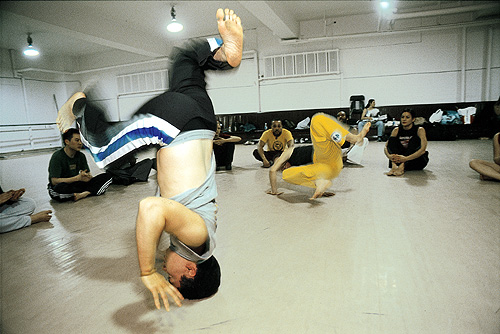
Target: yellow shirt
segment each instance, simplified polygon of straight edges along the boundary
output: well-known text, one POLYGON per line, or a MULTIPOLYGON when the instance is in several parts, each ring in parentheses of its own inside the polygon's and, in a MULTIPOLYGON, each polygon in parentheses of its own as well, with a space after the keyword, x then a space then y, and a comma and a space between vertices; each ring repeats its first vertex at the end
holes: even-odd
POLYGON ((293 140, 293 137, 290 131, 286 129, 282 129, 282 131, 281 135, 277 138, 273 135, 272 129, 271 129, 264 131, 264 132, 261 137, 260 140, 266 143, 268 152, 269 151, 283 151, 286 146, 287 142, 293 140))

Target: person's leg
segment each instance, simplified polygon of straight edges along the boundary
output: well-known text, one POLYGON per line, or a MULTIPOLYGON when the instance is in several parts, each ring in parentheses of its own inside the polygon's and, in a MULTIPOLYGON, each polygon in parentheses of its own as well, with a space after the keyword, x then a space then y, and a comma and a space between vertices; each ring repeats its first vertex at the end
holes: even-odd
MULTIPOLYGON (((403 175, 405 171, 412 170, 421 170, 427 165, 428 161, 428 152, 416 159, 411 160, 401 164, 398 166, 398 170, 394 175, 397 176, 403 175)), ((418 151, 421 147, 421 139, 417 136, 413 136, 408 142, 407 147, 402 149, 401 155, 408 156, 418 151)))
MULTIPOLYGON (((397 154, 402 155, 406 152, 400 141, 399 141, 397 137, 393 137, 391 136, 388 140, 387 147, 387 151, 391 154, 397 154)), ((401 176, 404 172, 404 164, 398 164, 389 160, 389 165, 390 171, 385 175, 392 176, 401 176)))
POLYGON ((368 121, 359 121, 357 125, 358 131, 358 133, 360 133, 367 122, 368 121))
POLYGON ((257 149, 254 149, 253 153, 252 153, 255 159, 262 162, 263 160, 260 155, 257 149))
POLYGON ((420 170, 424 169, 427 165, 429 161, 428 154, 427 150, 423 155, 415 159, 406 162, 404 167, 405 171, 414 170, 420 170))
POLYGON ((470 161, 469 166, 474 170, 480 174, 481 180, 495 180, 500 181, 500 165, 493 162, 482 160, 475 159, 470 161))
MULTIPOLYGON (((79 181, 80 182, 66 183, 60 183, 54 186, 48 185, 49 196, 53 199, 57 201, 62 202, 76 200, 83 198, 83 197, 76 199, 77 195, 86 192, 86 186, 85 182, 79 181)), ((87 194, 85 197, 89 195, 87 194)))
POLYGON ((235 147, 235 143, 227 143, 223 145, 225 152, 225 162, 226 160, 225 166, 226 170, 231 170, 232 168, 232 164, 234 157, 235 147))
POLYGON ((314 152, 313 145, 305 145, 303 146, 299 146, 295 147, 293 152, 288 161, 291 166, 299 166, 308 164, 312 163, 313 159, 313 154, 314 152))
POLYGON ((283 171, 283 178, 286 182, 316 188, 315 192, 312 198, 320 197, 325 194, 326 189, 331 185, 331 180, 337 177, 343 167, 341 147, 345 139, 349 132, 332 118, 324 114, 316 114, 311 121, 310 132, 314 151, 313 164, 305 166, 295 167, 289 168, 283 171))
MULTIPOLYGON (((153 144, 167 145, 182 131, 201 128, 215 131, 216 125, 212 104, 205 88, 204 73, 205 69, 228 69, 232 67, 226 62, 215 60, 212 53, 217 51, 218 44, 200 40, 189 42, 184 49, 176 49, 172 58, 174 62, 171 69, 170 84, 170 90, 152 99, 139 109, 131 120, 110 126, 104 116, 104 112, 89 104, 83 107, 83 115, 78 121, 80 128, 82 142, 90 151, 98 167, 102 168, 130 152, 142 146, 153 144)), ((76 112, 78 103, 74 103, 75 108, 69 110, 69 115, 65 118, 74 118, 72 110, 76 112)), ((67 108, 60 111, 60 114, 68 114, 67 108)), ((84 100, 79 95, 79 100, 84 100)))
POLYGON ((25 227, 30 226, 32 222, 30 216, 34 211, 36 207, 36 204, 33 199, 21 197, 19 200, 11 204, 4 204, 0 205, 0 233, 3 233, 18 229, 25 227))
POLYGON ((213 145, 214 154, 216 161, 216 166, 219 167, 225 166, 226 162, 226 154, 224 145, 213 145))
POLYGON ((377 135, 379 140, 382 140, 383 133, 384 127, 384 123, 382 121, 378 121, 376 122, 377 130, 377 135))
POLYGON ((112 183, 113 176, 109 173, 103 173, 93 177, 88 183, 87 181, 85 187, 85 191, 89 191, 91 195, 96 196, 102 195, 112 183))

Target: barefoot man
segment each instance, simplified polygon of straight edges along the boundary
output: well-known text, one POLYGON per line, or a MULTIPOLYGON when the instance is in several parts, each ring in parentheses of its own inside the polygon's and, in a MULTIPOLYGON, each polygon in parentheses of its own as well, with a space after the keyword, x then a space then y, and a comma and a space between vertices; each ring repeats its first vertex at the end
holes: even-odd
MULTIPOLYGON (((282 179, 289 183, 301 185, 316 189, 311 199, 332 196, 335 194, 326 191, 332 184, 332 180, 338 176, 343 166, 341 147, 345 141, 362 145, 363 139, 369 131, 371 124, 367 122, 359 134, 355 135, 351 133, 332 117, 322 113, 315 114, 311 121, 310 132, 314 150, 313 163, 308 165, 288 168, 283 171, 282 179)), ((271 190, 267 194, 278 195, 283 193, 278 191, 275 173, 276 169, 273 176, 270 171, 271 190)))
POLYGON ((143 145, 156 144, 162 146, 157 153, 157 176, 160 197, 148 197, 140 202, 136 225, 136 236, 140 273, 143 284, 151 291, 157 309, 161 307, 160 297, 169 311, 169 296, 180 307, 182 298, 197 299, 209 297, 217 292, 220 281, 220 268, 212 254, 215 247, 216 216, 217 208, 215 201, 217 194, 214 175, 216 166, 212 146, 213 139, 216 129, 216 121, 212 104, 205 88, 204 70, 230 69, 239 65, 242 57, 243 33, 240 18, 230 9, 219 9, 216 14, 218 29, 222 40, 214 39, 190 41, 184 48, 173 51, 168 91, 154 98, 141 107, 131 120, 111 126, 105 122, 102 114, 78 95, 72 98, 63 107, 58 117, 58 123, 62 132, 75 118, 74 114, 84 105, 83 117, 77 120, 80 127, 82 142, 88 147, 98 166, 104 166, 143 145), (168 281, 155 269, 155 256, 159 239, 163 231, 170 235, 170 246, 166 253, 163 269, 168 275, 168 281))

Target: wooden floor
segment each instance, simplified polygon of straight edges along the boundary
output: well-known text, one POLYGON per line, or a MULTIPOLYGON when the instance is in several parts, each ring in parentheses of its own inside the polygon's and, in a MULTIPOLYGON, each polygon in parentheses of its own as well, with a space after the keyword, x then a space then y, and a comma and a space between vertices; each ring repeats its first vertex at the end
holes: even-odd
MULTIPOLYGON (((383 143, 369 142, 362 166, 347 165, 333 184, 334 197, 309 201, 312 190, 279 182, 284 194, 279 197, 267 196, 268 174, 250 154, 255 146, 237 145, 233 171, 217 172, 219 214, 218 245, 215 254, 222 267, 222 283, 218 294, 206 300, 186 303, 180 308, 173 306, 170 312, 156 310, 150 294, 140 282, 135 243, 135 220, 138 200, 156 193, 155 175, 146 183, 137 183, 127 187, 112 185, 104 196, 88 198, 75 203, 58 203, 51 201, 46 191, 48 162, 51 152, 13 156, 0 160, 0 184, 4 190, 23 187, 27 189, 25 196, 35 199, 39 210, 53 209, 52 221, 0 235, 1 287, 0 333, 4 334, 103 333, 333 333, 496 334, 500 332, 500 182, 482 181, 467 165, 472 158, 492 160, 491 139, 429 143, 430 163, 424 171, 409 172, 400 178, 384 176, 388 164, 383 154, 383 143)), ((94 175, 98 173, 96 166, 91 166, 94 175)))

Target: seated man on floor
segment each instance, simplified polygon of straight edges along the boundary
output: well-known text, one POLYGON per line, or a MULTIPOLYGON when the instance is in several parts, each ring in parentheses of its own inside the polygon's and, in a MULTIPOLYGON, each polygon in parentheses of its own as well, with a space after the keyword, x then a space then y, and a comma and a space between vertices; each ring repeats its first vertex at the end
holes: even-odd
POLYGON ((112 175, 108 173, 103 173, 93 177, 89 171, 89 167, 85 156, 81 151, 83 145, 80 138, 80 134, 77 129, 71 128, 63 134, 64 147, 53 153, 49 163, 49 178, 48 191, 51 198, 60 202, 72 200, 77 201, 91 195, 99 196, 104 193, 112 182, 112 175))
POLYGON ((221 126, 220 122, 217 122, 217 130, 213 142, 214 146, 213 146, 216 162, 217 170, 224 168, 231 171, 235 148, 235 144, 241 141, 240 137, 227 134, 221 132, 221 126))
POLYGON ((264 131, 258 143, 258 148, 253 151, 253 154, 256 159, 263 162, 263 167, 267 168, 271 166, 278 157, 281 161, 286 162, 290 157, 294 148, 294 140, 290 131, 286 129, 283 129, 281 120, 273 120, 271 129, 264 131), (264 146, 267 146, 267 151, 264 151, 264 146))

